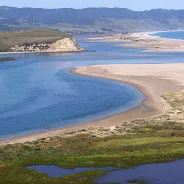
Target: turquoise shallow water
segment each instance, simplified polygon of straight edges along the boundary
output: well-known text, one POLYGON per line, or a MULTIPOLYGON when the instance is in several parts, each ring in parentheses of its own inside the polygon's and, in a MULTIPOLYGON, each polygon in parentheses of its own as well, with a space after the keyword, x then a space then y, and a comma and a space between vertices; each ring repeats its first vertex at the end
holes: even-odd
POLYGON ((74 54, 20 54, 10 55, 16 57, 18 61, 0 63, 0 139, 4 139, 10 137, 14 137, 44 130, 49 130, 67 126, 83 122, 87 122, 124 111, 128 110, 139 105, 144 97, 137 89, 132 86, 118 82, 70 74, 69 70, 75 66, 79 66, 95 64, 136 63, 164 63, 183 62, 184 53, 174 53, 170 54, 166 53, 145 53, 140 50, 132 49, 128 49, 116 46, 118 43, 87 43, 82 40, 82 37, 78 38, 82 46, 88 48, 89 52, 78 53, 74 54))
POLYGON ((159 32, 152 35, 157 36, 164 38, 180 39, 182 39, 183 41, 184 37, 184 31, 171 31, 169 32, 159 32))

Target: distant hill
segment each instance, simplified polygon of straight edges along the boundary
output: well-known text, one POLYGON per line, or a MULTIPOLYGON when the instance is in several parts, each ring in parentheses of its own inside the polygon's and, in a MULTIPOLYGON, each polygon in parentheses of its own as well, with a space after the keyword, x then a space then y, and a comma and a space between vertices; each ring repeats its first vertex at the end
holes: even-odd
POLYGON ((101 33, 116 32, 123 32, 146 31, 155 30, 178 29, 184 29, 184 10, 172 10, 156 9, 148 11, 133 11, 128 9, 120 8, 97 8, 75 9, 70 9, 66 8, 60 9, 52 9, 30 8, 22 8, 6 7, 2 6, 4 7, 0 7, 0 30, 16 30, 34 28, 44 28, 57 29, 62 31, 66 31, 74 33, 87 32, 101 33))

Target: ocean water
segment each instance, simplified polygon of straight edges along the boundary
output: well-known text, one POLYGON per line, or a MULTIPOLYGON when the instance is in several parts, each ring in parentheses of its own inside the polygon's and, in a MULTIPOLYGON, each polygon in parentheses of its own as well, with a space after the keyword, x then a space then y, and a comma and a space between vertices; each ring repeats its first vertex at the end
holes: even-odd
POLYGON ((168 32, 159 32, 151 35, 158 36, 164 38, 180 39, 183 40, 184 38, 184 31, 172 31, 168 32))
POLYGON ((96 64, 136 63, 163 63, 184 62, 183 57, 184 53, 147 53, 140 49, 129 49, 117 46, 120 43, 90 43, 86 42, 81 38, 77 38, 82 46, 88 48, 88 52, 69 54, 12 54, 7 56, 17 57, 16 61, 0 63, 0 139, 4 139, 46 130, 51 130, 57 128, 64 127, 83 122, 87 122, 134 108, 140 104, 144 97, 136 88, 130 85, 108 80, 82 76, 69 73, 70 69, 77 66, 82 66, 96 64))

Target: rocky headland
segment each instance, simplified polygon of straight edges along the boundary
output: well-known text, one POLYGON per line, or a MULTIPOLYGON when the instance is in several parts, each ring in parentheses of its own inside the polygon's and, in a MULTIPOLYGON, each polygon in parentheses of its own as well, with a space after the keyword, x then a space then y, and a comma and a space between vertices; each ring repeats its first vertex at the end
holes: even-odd
POLYGON ((74 52, 83 51, 84 49, 79 46, 75 39, 71 38, 65 38, 58 40, 54 42, 53 43, 46 40, 44 41, 39 42, 25 43, 21 45, 16 45, 12 47, 11 46, 11 51, 14 52, 74 52))
POLYGON ((1 32, 0 35, 0 51, 1 53, 8 52, 27 52, 25 53, 34 52, 79 52, 84 50, 86 49, 81 48, 74 38, 71 35, 55 31, 47 30, 31 30, 27 31, 9 32, 1 32))

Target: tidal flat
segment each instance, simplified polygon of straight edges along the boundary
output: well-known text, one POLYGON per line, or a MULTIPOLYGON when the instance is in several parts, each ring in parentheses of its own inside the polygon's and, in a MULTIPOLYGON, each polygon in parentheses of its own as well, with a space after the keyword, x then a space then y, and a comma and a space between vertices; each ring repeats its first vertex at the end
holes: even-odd
MULTIPOLYGON (((30 184, 35 183, 54 184, 58 183, 71 184, 94 184, 96 179, 106 174, 106 171, 98 170, 94 170, 59 178, 50 178, 48 175, 24 168, 27 166, 34 165, 55 165, 64 168, 89 167, 95 167, 99 168, 106 167, 128 168, 145 164, 167 162, 184 158, 184 108, 184 95, 183 91, 178 93, 168 93, 162 96, 167 101, 170 106, 164 114, 151 118, 136 120, 132 122, 127 122, 112 128, 104 128, 104 127, 84 129, 79 131, 67 133, 65 135, 45 138, 35 141, 19 144, 0 146, 0 183, 5 184, 30 184)), ((145 182, 147 181, 140 181, 139 178, 132 178, 131 182, 138 183, 145 182)))

